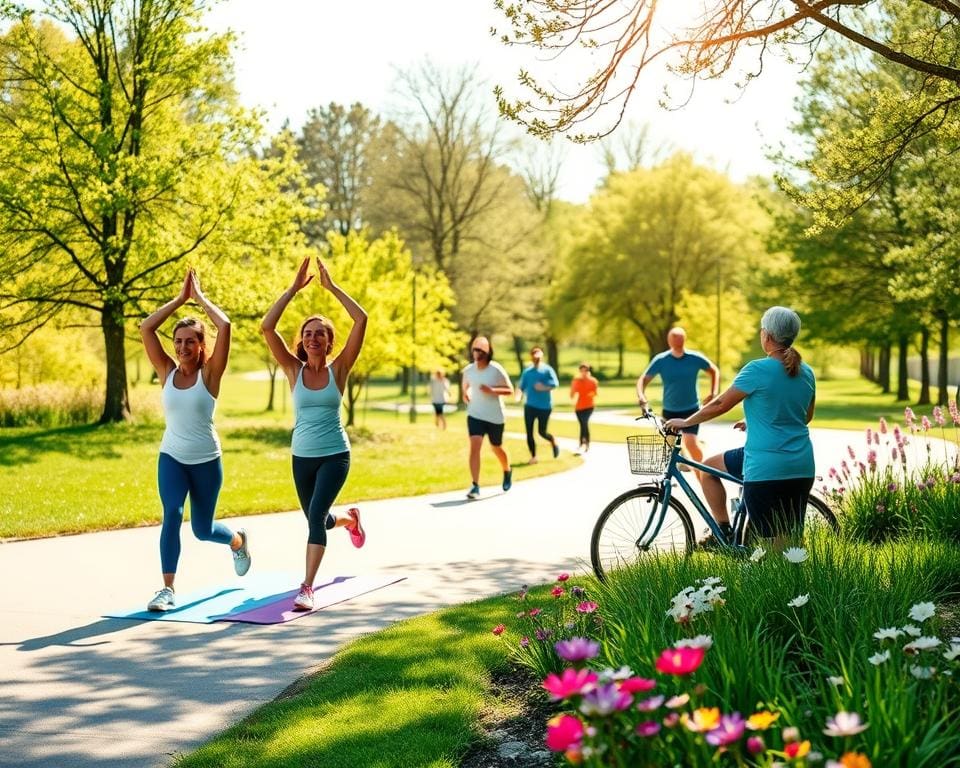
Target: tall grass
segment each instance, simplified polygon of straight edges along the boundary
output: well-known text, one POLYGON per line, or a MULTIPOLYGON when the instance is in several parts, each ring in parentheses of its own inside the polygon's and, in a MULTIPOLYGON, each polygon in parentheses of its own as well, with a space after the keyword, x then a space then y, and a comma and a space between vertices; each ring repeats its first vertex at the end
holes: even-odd
MULTIPOLYGON (((73 386, 61 383, 46 383, 17 389, 0 388, 0 428, 25 427, 62 427, 89 424, 97 421, 102 413, 104 400, 102 388, 90 386, 73 386)), ((147 392, 131 391, 132 409, 139 421, 153 422, 160 418, 159 407, 147 392)))

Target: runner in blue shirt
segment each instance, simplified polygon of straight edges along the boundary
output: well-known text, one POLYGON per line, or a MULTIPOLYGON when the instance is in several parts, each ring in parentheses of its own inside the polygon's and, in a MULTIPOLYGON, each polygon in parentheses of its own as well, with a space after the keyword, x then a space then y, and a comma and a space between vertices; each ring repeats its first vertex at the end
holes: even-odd
MULTIPOLYGON (((709 403, 717 394, 720 380, 719 369, 709 359, 699 352, 685 350, 686 332, 682 327, 674 327, 667 334, 668 350, 655 356, 637 382, 638 403, 645 408, 648 403, 645 393, 646 386, 659 374, 663 384, 663 418, 667 420, 675 418, 683 419, 695 413, 701 407, 697 385, 699 371, 707 371, 710 381, 709 403)), ((702 446, 697 437, 699 425, 692 425, 682 430, 683 446, 687 455, 696 461, 703 462, 702 446)))
POLYGON ((526 396, 524 411, 527 444, 531 457, 528 464, 537 464, 536 445, 533 434, 534 422, 538 424, 538 434, 550 443, 554 459, 559 456, 559 448, 555 439, 546 429, 552 409, 552 390, 560 384, 555 370, 549 365, 543 362, 543 349, 535 345, 531 350, 532 364, 526 367, 522 373, 517 390, 517 401, 526 396))

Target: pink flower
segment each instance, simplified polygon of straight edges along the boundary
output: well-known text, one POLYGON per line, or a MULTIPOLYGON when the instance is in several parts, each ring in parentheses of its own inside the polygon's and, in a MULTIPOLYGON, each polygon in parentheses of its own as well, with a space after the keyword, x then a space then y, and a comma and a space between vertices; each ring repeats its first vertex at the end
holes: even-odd
POLYGON ((674 727, 679 721, 679 714, 675 712, 671 712, 663 718, 663 725, 668 728, 674 727))
POLYGON ((530 643, 529 637, 524 636, 520 639, 519 643, 521 648, 527 648, 529 645, 529 641, 530 643))
POLYGON ((699 648, 684 647, 664 650, 656 662, 656 669, 663 674, 684 675, 692 673, 702 664, 705 654, 705 649, 699 648))
POLYGON ((948 409, 952 420, 955 426, 960 426, 960 409, 957 404, 956 400, 948 400, 948 409))
POLYGON ((561 714, 549 720, 547 724, 546 745, 553 752, 564 752, 573 747, 577 747, 582 739, 585 731, 584 724, 576 717, 566 714, 561 714))
POLYGON ((879 430, 881 434, 886 434, 888 430, 888 426, 885 418, 881 417, 879 421, 879 430))
POLYGON ((847 447, 848 455, 850 456, 851 460, 855 460, 856 458, 856 454, 852 446, 848 445, 847 447))
POLYGON ((655 721, 647 721, 637 725, 635 730, 638 735, 642 737, 649 737, 657 734, 661 729, 661 725, 655 721))
POLYGON ((758 755, 765 751, 765 744, 762 738, 758 736, 752 736, 747 739, 746 746, 748 752, 754 756, 758 755))
POLYGON ((580 613, 592 613, 597 610, 598 606, 597 603, 590 601, 581 601, 576 607, 576 611, 580 613))
POLYGON ((557 586, 552 589, 551 593, 553 597, 558 598, 565 594, 565 590, 561 587, 557 586))
POLYGON ((506 629, 505 624, 498 624, 492 629, 492 633, 497 636, 501 636, 506 629))
POLYGON ((545 641, 549 639, 553 634, 552 630, 544 629, 538 627, 535 632, 535 636, 538 641, 545 641))
POLYGON ((568 640, 562 640, 555 643, 554 647, 558 656, 566 661, 573 662, 582 661, 596 657, 599 653, 599 643, 585 638, 576 637, 568 640))
POLYGON ((563 582, 567 581, 570 577, 569 573, 564 572, 558 575, 557 580, 559 582, 563 582))
POLYGON ((904 411, 905 422, 908 427, 912 427, 915 420, 915 415, 910 407, 906 407, 904 411))
POLYGON ((598 678, 596 673, 586 669, 579 670, 567 667, 559 676, 553 673, 549 674, 545 679, 542 685, 555 700, 559 700, 581 694, 593 688, 598 678))
POLYGON ((657 709, 663 705, 665 698, 662 694, 645 699, 637 704, 637 709, 640 711, 649 712, 657 709))
POLYGON ((867 452, 867 462, 873 467, 877 462, 877 454, 876 450, 872 449, 867 452))
POLYGON ((529 611, 528 615, 531 617, 535 617, 541 613, 543 609, 539 608, 534 608, 529 611))
POLYGON ((653 689, 656 685, 656 681, 639 677, 632 677, 619 682, 620 690, 632 693, 645 692, 653 689))
POLYGON ((868 427, 866 429, 866 442, 868 446, 872 443, 873 436, 873 432, 872 428, 868 427))
POLYGON ((921 420, 921 425, 924 431, 929 431, 931 427, 931 423, 927 416, 923 416, 921 420))
POLYGON ((933 409, 933 416, 934 420, 938 426, 943 427, 945 424, 945 419, 942 410, 940 406, 935 406, 933 409))
POLYGON ((725 746, 737 741, 742 737, 745 727, 745 721, 739 713, 735 712, 730 715, 722 715, 718 727, 708 732, 705 737, 706 741, 714 746, 725 746))

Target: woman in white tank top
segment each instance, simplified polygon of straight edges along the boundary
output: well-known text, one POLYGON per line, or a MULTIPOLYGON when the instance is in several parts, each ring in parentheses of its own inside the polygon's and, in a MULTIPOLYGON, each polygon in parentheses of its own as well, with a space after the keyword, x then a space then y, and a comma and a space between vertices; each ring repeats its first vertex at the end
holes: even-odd
POLYGON ((334 340, 334 327, 326 317, 312 315, 302 322, 295 353, 290 350, 276 327, 285 309, 296 294, 312 281, 309 257, 302 262, 291 287, 280 296, 262 320, 261 329, 271 353, 286 375, 293 394, 295 421, 292 443, 292 458, 294 481, 299 499, 308 523, 305 576, 292 606, 295 611, 313 610, 313 584, 327 545, 326 530, 341 526, 347 529, 354 546, 359 547, 365 543, 365 534, 357 508, 348 509, 347 516, 337 517, 329 512, 347 477, 350 463, 350 445, 341 423, 340 404, 349 374, 362 348, 367 320, 366 312, 332 280, 323 263, 316 259, 321 286, 333 295, 352 319, 353 325, 340 353, 330 361, 334 340))
POLYGON ((230 321, 222 311, 205 297, 193 270, 188 270, 180 294, 141 322, 140 331, 146 352, 161 382, 166 428, 161 442, 158 463, 158 483, 163 511, 160 546, 163 587, 148 603, 148 611, 166 611, 175 608, 174 582, 180 551, 180 530, 186 498, 190 497, 192 529, 197 538, 229 545, 232 550, 235 570, 238 575, 245 575, 251 564, 246 531, 234 532, 213 518, 222 481, 221 445, 213 424, 213 416, 229 354, 231 331, 230 321), (194 318, 182 318, 174 327, 174 358, 165 351, 157 334, 159 327, 180 307, 191 299, 200 306, 217 329, 217 337, 212 352, 207 352, 204 325, 194 318))

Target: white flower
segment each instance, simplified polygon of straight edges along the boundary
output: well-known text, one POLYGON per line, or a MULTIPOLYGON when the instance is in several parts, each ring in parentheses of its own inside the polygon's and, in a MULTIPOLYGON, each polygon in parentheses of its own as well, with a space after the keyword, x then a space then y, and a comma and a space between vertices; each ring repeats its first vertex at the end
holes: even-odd
POLYGON ((625 680, 635 675, 629 666, 622 666, 619 670, 614 670, 611 668, 607 668, 599 672, 598 675, 600 682, 604 683, 608 683, 612 681, 625 680))
POLYGON ((718 577, 709 577, 702 580, 703 585, 708 586, 714 586, 718 585, 722 583, 722 578, 718 577))
POLYGON ((928 636, 923 636, 907 644, 903 648, 904 652, 911 655, 920 651, 933 649, 941 644, 939 638, 928 636))
POLYGON ((788 603, 788 607, 796 608, 801 607, 806 604, 809 600, 809 594, 804 594, 796 597, 788 603))
POLYGON ((918 627, 914 625, 907 625, 903 627, 903 631, 907 634, 913 637, 920 637, 922 634, 922 630, 918 627))
POLYGON ((919 603, 912 606, 909 612, 909 616, 913 621, 922 622, 935 615, 935 605, 929 601, 924 603, 919 603))
POLYGON ((682 639, 674 644, 674 647, 679 648, 683 647, 696 648, 702 648, 706 650, 710 649, 712 647, 713 641, 711 636, 702 634, 691 638, 682 639))
POLYGON ((918 679, 930 679, 937 669, 933 667, 924 667, 916 665, 912 665, 909 670, 913 676, 918 679))
POLYGON ((889 649, 879 653, 877 653, 870 657, 869 657, 868 661, 872 664, 877 666, 889 660, 891 655, 889 649))
POLYGON ((827 718, 826 727, 823 731, 825 735, 838 737, 853 736, 866 730, 869 724, 861 722, 860 717, 857 713, 849 713, 844 711, 840 711, 832 718, 827 718))
POLYGON ((825 679, 827 679, 828 683, 834 686, 839 686, 845 684, 845 678, 838 676, 829 676, 825 679))
POLYGON ((957 659, 960 654, 960 644, 953 643, 949 650, 945 651, 943 655, 947 661, 953 661, 957 659))
POLYGON ((666 708, 677 709, 683 707, 688 703, 690 699, 689 694, 685 693, 671 697, 665 703, 666 708))
POLYGON ((799 547, 792 547, 785 550, 783 553, 784 558, 790 562, 795 564, 804 562, 809 558, 808 553, 806 549, 799 547))
POLYGON ((902 630, 895 628, 883 628, 874 633, 873 637, 876 639, 881 641, 886 640, 895 640, 899 637, 904 634, 902 630))
POLYGON ((750 562, 754 563, 761 559, 768 552, 762 547, 757 547, 750 556, 750 562))

